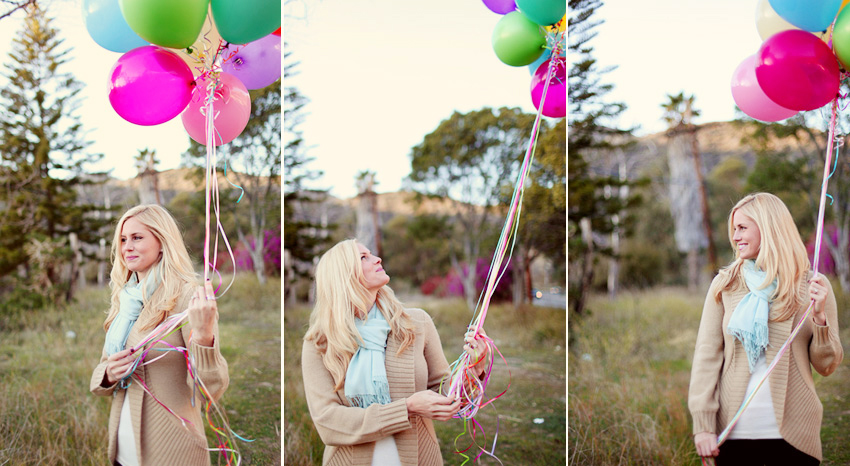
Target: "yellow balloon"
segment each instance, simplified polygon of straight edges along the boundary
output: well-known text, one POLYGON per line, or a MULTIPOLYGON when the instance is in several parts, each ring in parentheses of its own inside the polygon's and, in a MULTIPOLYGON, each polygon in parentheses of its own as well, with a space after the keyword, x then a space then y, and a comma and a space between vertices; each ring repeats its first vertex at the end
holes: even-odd
MULTIPOLYGON (((560 21, 552 25, 545 27, 548 32, 552 32, 557 33, 562 32, 566 30, 567 23, 566 18, 566 13, 560 21)), ((846 1, 850 1, 850 0, 846 0, 846 1)))
POLYGON ((759 35, 763 42, 776 33, 787 30, 799 29, 788 22, 780 16, 776 12, 770 5, 769 0, 759 0, 756 9, 756 24, 759 35))
POLYGON ((195 41, 190 47, 182 49, 169 49, 176 54, 188 64, 195 78, 205 71, 210 70, 216 57, 215 56, 219 46, 223 41, 220 35, 213 19, 210 7, 202 29, 195 41))

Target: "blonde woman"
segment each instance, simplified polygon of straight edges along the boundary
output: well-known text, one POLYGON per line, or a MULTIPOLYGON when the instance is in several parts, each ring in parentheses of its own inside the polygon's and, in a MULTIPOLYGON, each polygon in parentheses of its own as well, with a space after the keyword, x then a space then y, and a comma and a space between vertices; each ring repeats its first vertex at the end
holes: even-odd
POLYGON ((197 373, 215 400, 226 390, 229 381, 227 363, 221 354, 217 323, 218 315, 214 293, 210 283, 200 286, 181 235, 173 218, 167 210, 157 205, 141 205, 128 210, 118 222, 112 245, 111 306, 104 324, 106 339, 100 362, 93 372, 89 389, 96 395, 113 397, 109 425, 108 459, 110 463, 125 466, 190 466, 210 464, 201 412, 202 401, 189 376, 184 356, 172 348, 189 348, 197 373), (147 345, 153 347, 147 359, 160 358, 146 365, 140 365, 131 373, 135 355, 131 349, 168 316, 188 309, 188 325, 158 342, 147 345), (174 414, 188 421, 185 425, 174 414))
MULTIPOLYGON (((321 257, 316 270, 316 302, 303 343, 302 366, 305 393, 310 413, 317 430, 326 446, 323 459, 324 465, 439 465, 443 463, 431 420, 447 421, 459 410, 460 402, 437 393, 441 381, 450 371, 433 321, 424 310, 405 308, 387 285, 390 279, 383 267, 381 258, 373 255, 366 247, 351 239, 336 244, 321 257)), ((473 354, 485 345, 469 335, 464 350, 473 354)), ((473 367, 480 375, 485 365, 483 361, 473 367)))
POLYGON ((693 420, 694 443, 701 457, 715 456, 717 465, 818 465, 822 458, 820 431, 823 409, 814 387, 812 368, 824 376, 831 374, 842 361, 843 351, 839 338, 836 300, 829 281, 822 275, 812 276, 806 250, 788 209, 778 197, 766 192, 747 195, 735 205, 728 218, 728 236, 737 258, 714 278, 706 298, 698 333, 692 369, 688 402, 693 420), (801 320, 813 298, 814 308, 801 330, 744 412, 724 443, 718 449, 717 438, 761 379, 796 324, 801 320))

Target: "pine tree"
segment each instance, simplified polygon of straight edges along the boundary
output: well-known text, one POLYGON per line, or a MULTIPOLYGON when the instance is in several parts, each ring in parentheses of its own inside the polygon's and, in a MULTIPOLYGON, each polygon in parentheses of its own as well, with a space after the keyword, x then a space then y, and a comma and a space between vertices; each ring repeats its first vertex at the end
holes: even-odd
POLYGON ((39 271, 31 271, 30 252, 34 249, 21 246, 34 242, 48 242, 65 247, 67 236, 74 232, 82 243, 94 244, 99 240, 105 220, 97 220, 94 213, 98 208, 78 202, 78 191, 86 185, 103 183, 105 173, 86 173, 87 164, 98 162, 103 155, 88 153, 82 123, 75 113, 79 106, 78 94, 83 86, 72 74, 61 71, 69 59, 70 49, 62 49, 63 42, 43 8, 36 3, 26 7, 27 15, 8 56, 12 61, 4 65, 8 84, 0 90, 0 201, 4 215, 0 217, 0 278, 21 267, 30 271, 25 276, 32 282, 38 273, 54 287, 70 287, 71 283, 61 284, 61 262, 42 264, 39 271))
POLYGON ((568 21, 569 53, 573 55, 573 62, 569 72, 569 85, 568 180, 568 259, 570 263, 570 289, 568 295, 574 312, 581 314, 584 310, 589 289, 593 279, 593 269, 599 253, 604 250, 604 245, 598 243, 598 236, 616 231, 618 225, 613 220, 634 199, 605 196, 606 186, 610 190, 630 183, 626 180, 595 170, 591 162, 603 152, 611 150, 632 131, 613 128, 613 121, 626 107, 621 103, 610 103, 602 100, 614 86, 600 82, 600 75, 609 70, 599 68, 592 54, 593 48, 587 44, 597 34, 592 30, 602 22, 592 18, 603 2, 597 0, 569 0, 570 17, 568 21))

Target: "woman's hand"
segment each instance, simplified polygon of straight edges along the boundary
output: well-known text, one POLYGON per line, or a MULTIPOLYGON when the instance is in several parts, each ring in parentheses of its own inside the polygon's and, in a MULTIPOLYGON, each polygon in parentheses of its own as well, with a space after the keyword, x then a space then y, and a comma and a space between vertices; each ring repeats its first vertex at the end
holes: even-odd
POLYGON ((430 390, 424 390, 415 393, 406 399, 407 408, 409 415, 418 415, 427 418, 443 421, 449 420, 460 409, 460 400, 444 396, 430 390))
POLYGON ((829 287, 827 287, 825 283, 826 277, 818 272, 816 277, 812 278, 809 283, 809 297, 815 301, 812 316, 814 323, 821 326, 827 325, 825 309, 825 304, 829 294, 829 287))
POLYGON ((188 311, 188 319, 192 332, 192 339, 201 346, 212 347, 214 342, 214 330, 217 319, 217 306, 212 286, 210 282, 206 282, 203 286, 198 286, 194 294, 190 300, 188 311))
POLYGON ((717 438, 716 434, 709 432, 700 432, 693 437, 698 455, 702 457, 715 457, 719 455, 719 451, 717 443, 717 438))
POLYGON ((481 376, 487 366, 490 357, 489 346, 486 339, 487 335, 483 328, 476 334, 475 329, 469 329, 465 335, 464 351, 468 353, 470 357, 471 366, 477 376, 481 376))
POLYGON ((114 385, 126 375, 133 366, 135 359, 131 349, 126 349, 108 356, 106 365, 105 378, 108 386, 114 385))

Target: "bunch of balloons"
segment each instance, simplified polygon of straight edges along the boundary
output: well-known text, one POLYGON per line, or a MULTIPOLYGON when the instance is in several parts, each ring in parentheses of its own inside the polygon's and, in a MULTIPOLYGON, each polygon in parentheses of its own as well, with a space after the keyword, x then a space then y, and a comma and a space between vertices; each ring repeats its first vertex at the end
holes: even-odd
POLYGON ((182 113, 182 122, 188 134, 198 143, 220 145, 231 141, 243 131, 250 117, 251 103, 248 90, 262 88, 279 80, 281 72, 281 3, 276 0, 82 0, 84 22, 92 39, 103 48, 122 54, 110 72, 109 100, 115 111, 124 119, 134 124, 150 126, 167 122, 182 113), (207 123, 207 111, 213 120, 211 129, 207 123))
POLYGON ((533 105, 545 116, 553 118, 563 118, 566 114, 566 49, 565 44, 566 22, 566 3, 562 0, 483 0, 484 5, 495 13, 503 15, 494 28, 492 36, 492 46, 498 58, 504 63, 511 66, 528 66, 532 75, 531 94, 533 105), (543 93, 548 77, 548 86, 544 100, 543 93))
POLYGON ((733 74, 731 85, 732 95, 738 107, 749 116, 758 120, 772 122, 789 118, 798 112, 818 109, 837 97, 844 70, 848 69, 850 62, 850 13, 843 8, 850 0, 821 0, 814 2, 803 0, 759 0, 756 15, 757 28, 763 43, 757 52, 743 60, 733 74))

